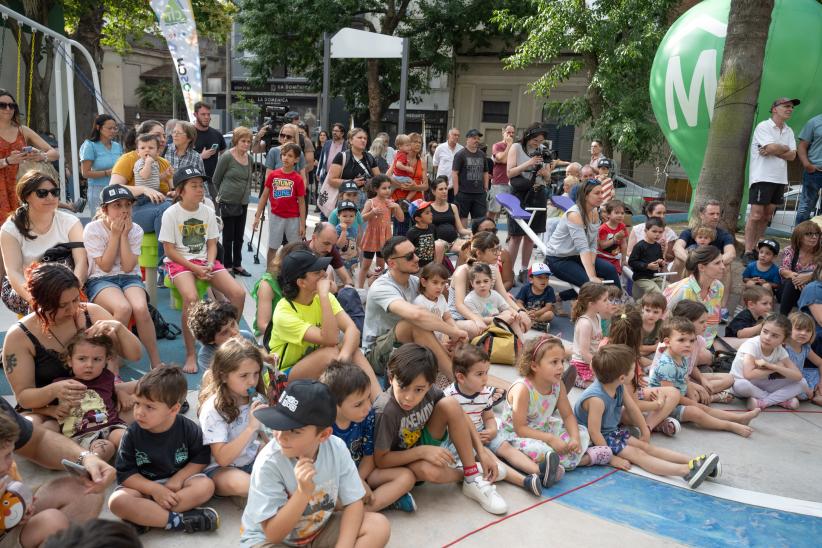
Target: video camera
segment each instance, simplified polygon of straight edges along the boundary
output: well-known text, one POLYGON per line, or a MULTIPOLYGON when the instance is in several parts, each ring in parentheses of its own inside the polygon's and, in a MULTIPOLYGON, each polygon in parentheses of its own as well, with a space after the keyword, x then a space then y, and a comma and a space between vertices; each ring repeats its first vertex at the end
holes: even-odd
POLYGON ((559 154, 558 150, 551 149, 552 144, 551 141, 547 141, 547 146, 546 143, 541 144, 533 151, 528 155, 531 157, 541 157, 544 164, 549 164, 553 161, 559 159, 559 154))
POLYGON ((266 142, 270 141, 269 147, 279 145, 278 135, 279 129, 285 122, 285 115, 288 111, 288 107, 284 105, 266 105, 265 110, 266 115, 263 119, 263 123, 260 127, 260 131, 265 130, 266 142))

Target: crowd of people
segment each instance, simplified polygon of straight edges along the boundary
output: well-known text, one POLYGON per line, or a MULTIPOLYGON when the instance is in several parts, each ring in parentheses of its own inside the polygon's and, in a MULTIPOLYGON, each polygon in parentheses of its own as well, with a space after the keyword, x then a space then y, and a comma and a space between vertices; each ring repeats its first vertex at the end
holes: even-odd
MULTIPOLYGON (((444 144, 428 143, 418 134, 369 137, 365 130, 335 124, 316 145, 293 112, 275 135, 234 127, 231 148, 211 125, 208 104, 196 104, 196 123, 144 121, 121 147, 113 118, 100 114, 80 153, 93 219, 87 223, 59 208, 59 181, 40 169, 17 170, 22 161, 46 162, 58 155, 21 124, 12 94, 0 89, 0 213, 9 215, 0 229, 3 303, 20 317, 3 340, 2 361, 17 407, 0 399, 0 489, 20 480, 10 456, 15 452, 45 467, 73 472, 42 487, 21 523, 0 538, 0 546, 62 546, 85 533, 104 505, 131 527, 106 531, 128 537, 152 528, 191 533, 219 528, 219 514, 207 503, 215 496, 237 497, 244 508, 240 543, 246 547, 288 544, 383 546, 391 533, 385 511, 415 512, 415 484, 461 482, 462 493, 491 514, 505 514, 509 506, 493 484, 506 481, 537 497, 579 466, 640 467, 653 473, 681 477, 690 488, 721 478, 720 456, 700 448, 688 455, 657 447, 651 433, 675 437, 684 422, 749 438, 759 412, 773 404, 795 410, 803 399, 822 406, 822 279, 820 226, 810 220, 798 223, 787 247, 760 235, 743 275, 742 310, 731 319, 727 307, 732 262, 737 259, 733 236, 720 226, 721 205, 712 200, 698 206, 693 225, 678 235, 666 223, 664 202, 647 202, 646 220, 625 226, 625 205, 615 198, 611 163, 595 140, 585 166, 545 157, 543 143, 549 134, 537 122, 520 132, 508 125, 488 152, 479 131, 451 129, 444 144), (180 367, 162 362, 139 261, 145 246, 157 246, 159 272, 180 295, 185 358, 180 367), (253 224, 254 232, 268 224, 267 270, 250 292, 256 303, 252 333, 240 329, 246 292, 236 277, 252 276, 242 265, 242 243, 252 194, 254 153, 265 152, 266 169, 253 224), (506 194, 546 209, 531 225, 548 246, 544 261, 532 262, 533 241, 511 221, 505 248, 497 230, 504 213, 496 197, 506 194), (491 357, 477 340, 501 332, 517 342, 511 358, 520 377, 512 383, 490 375, 491 357), (565 165, 564 193, 574 204, 565 211, 549 206, 552 169, 565 165), (152 369, 136 381, 124 382, 118 372, 124 361, 138 361, 145 350, 152 369), (574 340, 565 342, 548 332, 569 303, 574 340), (187 416, 188 374, 201 372, 195 421, 187 416), (713 406, 744 398, 745 413, 713 406), (315 205, 321 220, 309 227, 309 210, 315 205), (551 278, 572 287, 555 293, 551 278), (719 356, 732 356, 729 368, 718 367, 719 356)), ((788 160, 785 152, 762 141, 763 155, 788 160)), ((775 118, 793 102, 775 101, 775 118)))

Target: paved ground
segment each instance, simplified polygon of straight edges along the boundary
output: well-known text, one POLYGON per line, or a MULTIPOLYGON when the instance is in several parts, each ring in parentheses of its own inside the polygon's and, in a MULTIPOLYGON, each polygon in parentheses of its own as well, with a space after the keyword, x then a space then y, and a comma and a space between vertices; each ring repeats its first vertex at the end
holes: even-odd
MULTIPOLYGON (((713 546, 814 546, 822 536, 822 493, 817 484, 822 473, 822 413, 805 403, 798 413, 765 413, 752 424, 757 430, 749 440, 722 432, 706 432, 687 426, 676 439, 654 436, 654 443, 691 454, 712 451, 719 453, 725 470, 719 486, 706 484, 699 494, 682 488, 678 478, 670 486, 661 478, 649 479, 603 467, 575 471, 539 499, 505 483, 498 488, 510 505, 509 515, 500 520, 482 511, 475 503, 462 496, 457 485, 423 485, 413 491, 420 509, 416 514, 388 513, 392 526, 391 546, 443 546, 469 535, 460 542, 460 546, 484 546, 513 542, 525 546, 549 545, 574 547, 631 545, 652 547, 682 545, 713 546), (741 500, 746 503, 730 502, 728 498, 741 500)), ((193 536, 167 534, 159 530, 143 536, 145 546, 195 547, 206 543, 217 548, 237 546, 241 511, 231 501, 223 499, 213 503, 222 516, 222 528, 214 534, 193 536)), ((21 461, 20 470, 31 484, 41 483, 53 475, 21 461)), ((241 280, 250 289, 264 267, 247 257, 244 264, 256 277, 241 280)), ((494 366, 492 373, 512 380, 516 374, 511 367, 494 366)), ((0 325, 9 325, 15 319, 2 310, 0 314, 0 325)), ((249 324, 255 306, 248 300, 245 315, 249 324)), ((197 395, 191 392, 188 399, 193 403, 197 395)), ((556 325, 565 333, 570 326, 556 325)), ((105 510, 103 517, 113 517, 105 510)))

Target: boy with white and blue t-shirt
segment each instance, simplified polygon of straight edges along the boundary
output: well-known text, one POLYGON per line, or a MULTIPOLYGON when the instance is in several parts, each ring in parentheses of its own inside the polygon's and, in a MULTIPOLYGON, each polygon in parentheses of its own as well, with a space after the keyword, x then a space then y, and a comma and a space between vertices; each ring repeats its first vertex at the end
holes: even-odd
POLYGON ((412 512, 416 510, 416 503, 410 492, 415 482, 415 477, 409 468, 401 467, 377 469, 374 462, 374 438, 375 412, 371 406, 369 377, 356 365, 349 362, 333 361, 319 379, 328 386, 337 403, 337 413, 333 429, 334 435, 344 441, 358 470, 359 476, 366 493, 364 500, 366 511, 378 511, 386 508, 412 512))
POLYGON ((336 244, 344 261, 345 265, 349 270, 358 262, 360 237, 361 232, 355 218, 359 215, 356 204, 352 201, 341 201, 336 211, 338 223, 336 226, 336 231, 338 238, 336 244))
POLYGON ((364 511, 362 498, 366 495, 345 442, 331 434, 338 407, 327 385, 313 380, 294 380, 289 383, 275 406, 257 410, 254 416, 265 426, 275 431, 275 436, 259 454, 253 468, 247 504, 242 517, 241 546, 250 547, 281 545, 310 545, 316 548, 340 545, 385 546, 390 535, 390 525, 383 515, 364 511), (339 512, 335 511, 338 499, 344 508, 339 512))
POLYGON ((547 331, 550 322, 554 317, 554 305, 557 300, 555 292, 549 285, 551 270, 545 263, 536 263, 529 268, 528 277, 529 281, 521 287, 516 297, 518 304, 526 310, 533 323, 531 329, 547 331))

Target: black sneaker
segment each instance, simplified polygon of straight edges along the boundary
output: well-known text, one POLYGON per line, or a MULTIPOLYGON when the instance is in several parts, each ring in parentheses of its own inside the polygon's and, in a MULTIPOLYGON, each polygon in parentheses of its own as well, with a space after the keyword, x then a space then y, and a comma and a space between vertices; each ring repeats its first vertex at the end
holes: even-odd
MULTIPOLYGON (((716 481, 721 477, 722 473, 722 466, 717 455, 716 466, 708 475, 706 479, 710 481, 716 481)), ((701 455, 700 458, 707 458, 707 455, 701 455)))
POLYGON ((548 488, 557 482, 557 476, 559 465, 559 457, 557 453, 552 451, 546 455, 544 460, 539 464, 540 478, 542 486, 548 488))
POLYGON ((742 262, 746 265, 752 261, 757 261, 758 259, 758 253, 755 251, 748 251, 750 252, 745 252, 740 258, 742 262))
POLYGON ((186 533, 193 533, 207 531, 213 531, 219 528, 220 524, 220 519, 218 514, 212 507, 197 507, 182 513, 182 520, 183 528, 186 533))
POLYGON ((539 497, 542 493, 542 487, 539 475, 537 474, 531 474, 524 477, 523 488, 534 495, 539 497))
POLYGON ((718 461, 718 456, 713 453, 707 456, 703 455, 690 460, 688 464, 689 472, 682 477, 692 489, 696 489, 710 474, 715 472, 718 461))

